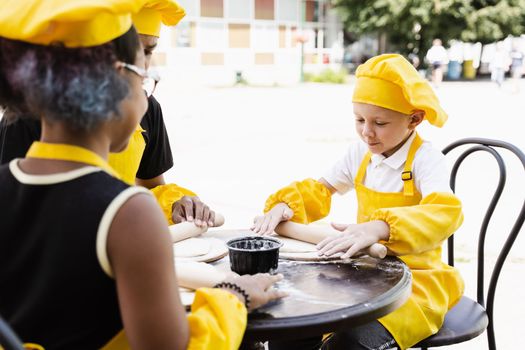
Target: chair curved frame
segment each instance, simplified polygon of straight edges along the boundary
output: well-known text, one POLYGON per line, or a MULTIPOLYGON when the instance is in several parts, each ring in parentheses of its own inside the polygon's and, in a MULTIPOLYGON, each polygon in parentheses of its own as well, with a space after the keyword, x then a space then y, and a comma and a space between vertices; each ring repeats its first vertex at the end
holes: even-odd
MULTIPOLYGON (((496 350, 496 345, 494 327, 493 310, 496 288, 499 276, 506 259, 523 224, 525 219, 525 198, 518 216, 513 225, 498 256, 497 260, 491 275, 487 295, 486 306, 484 296, 484 252, 486 232, 491 218, 505 186, 506 178, 506 168, 503 159, 499 153, 495 148, 502 148, 512 152, 521 162, 525 170, 525 154, 517 147, 509 143, 503 141, 481 138, 465 138, 452 143, 441 151, 446 155, 451 151, 461 146, 468 145, 474 145, 459 155, 455 162, 451 172, 450 183, 451 189, 455 191, 457 173, 462 162, 470 155, 476 152, 483 151, 492 155, 495 159, 498 165, 500 173, 498 184, 486 212, 481 226, 478 245, 477 288, 477 302, 485 308, 489 319, 489 323, 487 328, 488 344, 490 350, 496 350)), ((448 238, 448 264, 454 266, 454 234, 448 238)))

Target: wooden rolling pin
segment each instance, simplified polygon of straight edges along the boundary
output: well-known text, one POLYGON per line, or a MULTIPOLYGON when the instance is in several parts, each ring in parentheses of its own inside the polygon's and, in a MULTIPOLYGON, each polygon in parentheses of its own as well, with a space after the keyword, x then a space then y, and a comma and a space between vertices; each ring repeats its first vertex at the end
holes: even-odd
MULTIPOLYGON (((274 231, 280 235, 306 242, 316 244, 328 237, 340 235, 342 233, 329 226, 311 225, 307 225, 296 223, 289 221, 285 221, 277 225, 274 231)), ((373 257, 383 259, 387 254, 387 249, 383 244, 375 243, 361 252, 365 253, 373 257)))
POLYGON ((200 262, 187 262, 181 263, 177 262, 175 266, 178 282, 178 286, 192 289, 196 289, 204 287, 212 287, 218 283, 222 282, 226 277, 226 273, 223 271, 212 265, 200 262))
MULTIPOLYGON (((207 231, 208 227, 199 227, 194 224, 194 222, 182 222, 182 223, 171 225, 169 226, 172 242, 175 243, 183 240, 189 238, 198 236, 207 231)), ((225 220, 223 215, 219 213, 215 213, 215 218, 213 227, 218 227, 223 225, 225 220)))

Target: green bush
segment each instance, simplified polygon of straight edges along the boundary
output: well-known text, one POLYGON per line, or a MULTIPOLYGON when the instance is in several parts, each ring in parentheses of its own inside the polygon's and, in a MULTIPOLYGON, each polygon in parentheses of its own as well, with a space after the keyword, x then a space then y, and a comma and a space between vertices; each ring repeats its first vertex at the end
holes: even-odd
POLYGON ((340 70, 336 71, 328 68, 319 73, 320 74, 306 73, 304 75, 304 80, 309 82, 328 83, 338 84, 342 84, 346 82, 347 73, 346 69, 342 68, 340 70))

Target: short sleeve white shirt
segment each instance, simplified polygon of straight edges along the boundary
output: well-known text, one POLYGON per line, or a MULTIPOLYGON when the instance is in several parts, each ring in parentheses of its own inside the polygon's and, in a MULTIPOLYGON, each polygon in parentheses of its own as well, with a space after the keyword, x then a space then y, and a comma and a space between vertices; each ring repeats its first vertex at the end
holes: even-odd
MULTIPOLYGON (((449 173, 444 154, 432 147, 430 142, 424 141, 417 151, 413 162, 412 169, 415 185, 420 194, 424 197, 434 192, 452 192, 449 185, 449 173)), ((378 192, 403 192, 403 182, 401 178, 410 147, 417 133, 413 133, 403 146, 388 158, 378 154, 372 154, 371 160, 367 167, 364 182, 365 186, 378 192)), ((344 157, 338 161, 324 177, 327 182, 336 189, 339 194, 343 194, 354 188, 354 181, 361 163, 368 150, 367 145, 360 140, 352 143, 344 157)))

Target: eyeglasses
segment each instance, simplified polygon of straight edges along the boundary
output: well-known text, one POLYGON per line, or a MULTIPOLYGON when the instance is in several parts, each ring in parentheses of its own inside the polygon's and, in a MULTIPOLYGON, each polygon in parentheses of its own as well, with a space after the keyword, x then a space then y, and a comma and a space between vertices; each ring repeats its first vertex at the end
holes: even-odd
POLYGON ((122 67, 123 67, 143 78, 142 86, 148 98, 152 95, 157 85, 160 80, 160 77, 157 72, 153 71, 148 71, 134 65, 126 63, 122 63, 122 67))

